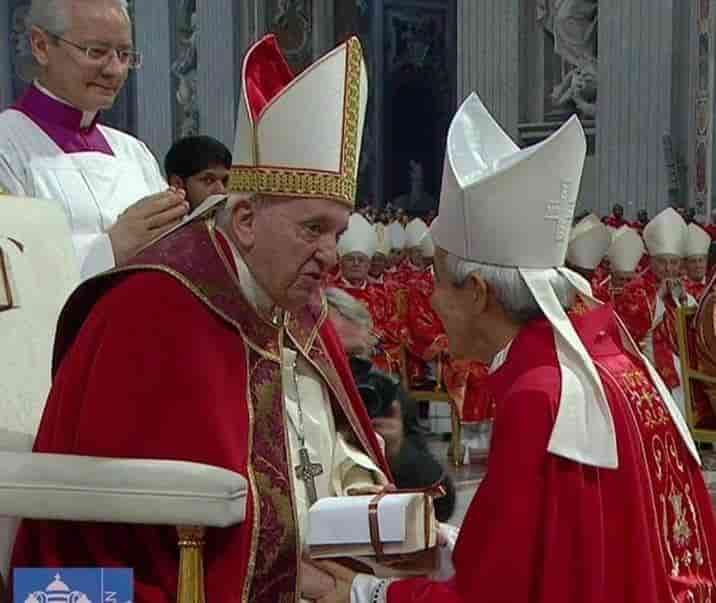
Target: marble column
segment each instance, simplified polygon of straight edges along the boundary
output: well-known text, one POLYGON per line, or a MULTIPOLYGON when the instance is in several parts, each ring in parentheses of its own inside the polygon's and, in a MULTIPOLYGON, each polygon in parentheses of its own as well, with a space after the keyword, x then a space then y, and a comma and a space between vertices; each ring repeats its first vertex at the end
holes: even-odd
POLYGON ((624 204, 628 217, 634 217, 638 209, 646 209, 651 217, 668 205, 670 182, 665 164, 664 137, 672 134, 673 55, 674 49, 673 29, 675 0, 601 0, 599 6, 599 87, 596 142, 597 150, 597 211, 607 215, 614 203, 624 204))
POLYGON ((518 135, 520 76, 519 64, 520 16, 520 0, 457 0, 457 22, 458 40, 457 99, 458 105, 473 91, 477 91, 484 103, 504 129, 516 140, 518 135))
POLYGON ((239 91, 241 64, 237 31, 240 27, 241 20, 239 0, 210 0, 197 3, 199 30, 197 90, 201 123, 200 128, 201 133, 216 138, 232 150, 234 144, 235 113, 239 91))
POLYGON ((135 2, 135 35, 136 45, 143 53, 143 66, 136 74, 136 130, 135 135, 147 145, 161 164, 173 141, 174 131, 173 109, 174 105, 171 69, 172 51, 172 2, 163 1, 135 2))

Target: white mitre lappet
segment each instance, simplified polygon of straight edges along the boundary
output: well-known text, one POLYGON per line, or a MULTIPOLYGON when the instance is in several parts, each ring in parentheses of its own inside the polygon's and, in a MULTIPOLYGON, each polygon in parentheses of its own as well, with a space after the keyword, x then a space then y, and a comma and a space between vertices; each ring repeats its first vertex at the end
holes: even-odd
MULTIPOLYGON (((555 342, 561 377, 560 404, 548 446, 550 453, 591 466, 609 468, 618 467, 618 454, 613 420, 602 382, 593 361, 573 327, 549 280, 557 273, 562 274, 582 295, 591 296, 589 285, 564 265, 586 151, 586 140, 579 119, 574 115, 553 135, 537 145, 521 150, 497 124, 474 92, 460 107, 449 128, 441 194, 439 214, 432 227, 434 244, 457 257, 473 262, 518 269, 555 333, 555 342)), ((650 373, 694 457, 698 457, 686 425, 664 384, 648 364, 650 373)), ((627 338, 634 353, 639 349, 627 338)))
POLYGON ((647 250, 651 256, 667 255, 684 256, 688 237, 688 228, 683 218, 673 208, 669 207, 658 214, 646 225, 643 231, 643 237, 647 250))
POLYGON ((570 265, 587 270, 593 270, 600 264, 607 252, 612 238, 610 231, 594 214, 590 214, 573 227, 571 234, 566 258, 570 265))
POLYGON ((408 223, 405 230, 405 248, 410 249, 415 248, 420 246, 420 242, 423 237, 428 231, 428 227, 423 220, 419 218, 415 218, 408 223))
POLYGON ((689 257, 708 256, 711 244, 711 237, 702 227, 694 223, 689 223, 688 228, 687 239, 685 253, 685 257, 689 257))
POLYGON ((352 37, 311 65, 298 76, 293 75, 273 35, 267 35, 248 50, 243 63, 242 88, 238 109, 236 134, 229 191, 248 195, 259 194, 332 200, 350 207, 354 206, 357 183, 357 174, 368 92, 367 76, 361 45, 357 38, 352 37))
POLYGON ((353 253, 360 253, 371 259, 375 253, 378 245, 378 238, 374 228, 361 214, 355 213, 350 216, 347 229, 341 236, 338 242, 337 249, 339 257, 353 253))
POLYGON ((607 254, 609 258, 612 271, 623 273, 634 273, 645 251, 645 247, 641 236, 633 229, 628 226, 623 226, 618 229, 613 238, 607 254))
POLYGON ((389 229, 391 244, 391 249, 402 250, 406 247, 406 235, 405 230, 399 222, 395 221, 390 224, 389 229))

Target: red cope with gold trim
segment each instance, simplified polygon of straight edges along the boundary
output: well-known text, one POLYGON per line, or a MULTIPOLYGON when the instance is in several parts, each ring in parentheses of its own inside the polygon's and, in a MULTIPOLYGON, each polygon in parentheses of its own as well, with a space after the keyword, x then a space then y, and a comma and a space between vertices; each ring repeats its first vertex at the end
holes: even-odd
POLYGON ((487 380, 498 402, 487 472, 467 512, 454 553, 455 577, 446 583, 417 579, 394 582, 388 589, 388 603, 471 603, 538 602, 561 603, 652 603, 711 602, 716 594, 716 529, 711 500, 698 465, 688 451, 640 361, 628 355, 622 345, 612 309, 606 305, 581 315, 570 315, 575 328, 596 365, 603 382, 614 423, 620 466, 614 470, 593 468, 550 454, 547 449, 559 404, 561 381, 552 325, 541 319, 524 326, 511 346, 505 364, 487 380))
MULTIPOLYGON (((35 444, 35 451, 99 456, 186 460, 220 466, 246 475, 250 485, 245 522, 238 526, 207 531, 205 565, 207 601, 291 602, 297 597, 299 557, 297 527, 292 489, 293 471, 288 449, 279 350, 282 345, 295 349, 322 375, 330 394, 338 429, 345 429, 389 476, 388 470, 335 331, 326 317, 326 306, 306 309, 277 327, 261 319, 238 291, 234 267, 220 258, 227 253, 219 235, 214 236, 209 222, 201 221, 183 227, 136 257, 130 266, 88 281, 76 291, 62 314, 55 349, 55 378, 35 444)), ((125 566, 133 568, 136 600, 151 603, 170 603, 176 600, 178 561, 174 528, 57 522, 23 521, 17 537, 12 566, 79 567, 125 566)))

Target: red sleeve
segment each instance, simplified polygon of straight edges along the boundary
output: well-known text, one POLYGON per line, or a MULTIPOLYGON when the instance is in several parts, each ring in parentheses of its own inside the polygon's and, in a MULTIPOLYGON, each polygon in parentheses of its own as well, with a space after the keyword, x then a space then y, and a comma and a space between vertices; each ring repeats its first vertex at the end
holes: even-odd
POLYGON ((551 603, 572 603, 577 600, 598 603, 598 599, 574 597, 576 593, 600 593, 595 581, 600 579, 601 548, 598 484, 595 471, 548 454, 547 445, 553 424, 555 407, 544 392, 532 389, 519 391, 502 401, 498 408, 487 474, 472 502, 462 527, 454 555, 456 574, 453 582, 439 583, 423 579, 414 579, 395 582, 389 588, 389 603, 416 601, 423 603, 505 603, 547 600, 551 603))

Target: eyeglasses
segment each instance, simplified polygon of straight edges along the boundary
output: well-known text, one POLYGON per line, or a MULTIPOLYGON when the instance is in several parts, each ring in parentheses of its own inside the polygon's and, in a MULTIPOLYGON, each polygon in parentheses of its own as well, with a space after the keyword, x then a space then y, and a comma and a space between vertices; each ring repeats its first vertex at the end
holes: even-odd
POLYGON ((121 65, 133 70, 139 69, 142 64, 142 54, 136 51, 124 49, 120 49, 104 46, 86 46, 80 45, 51 32, 45 32, 50 36, 71 46, 81 51, 85 54, 88 61, 97 65, 104 65, 110 62, 115 55, 121 65))

